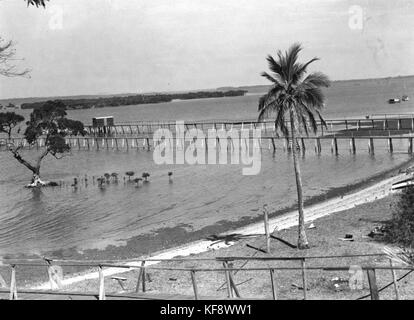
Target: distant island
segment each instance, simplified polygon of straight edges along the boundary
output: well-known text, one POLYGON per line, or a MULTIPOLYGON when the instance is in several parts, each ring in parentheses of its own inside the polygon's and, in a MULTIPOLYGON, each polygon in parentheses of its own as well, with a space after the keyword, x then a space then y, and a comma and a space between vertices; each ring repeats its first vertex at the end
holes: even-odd
MULTIPOLYGON (((166 94, 146 94, 123 96, 102 97, 96 98, 65 99, 56 99, 63 102, 68 110, 81 109, 112 107, 132 105, 157 103, 170 102, 174 100, 181 100, 198 99, 213 98, 228 97, 243 96, 249 91, 245 90, 230 90, 228 91, 205 91, 184 93, 166 94)), ((37 109, 42 107, 46 101, 37 101, 39 102, 25 103, 21 104, 21 109, 37 109)))

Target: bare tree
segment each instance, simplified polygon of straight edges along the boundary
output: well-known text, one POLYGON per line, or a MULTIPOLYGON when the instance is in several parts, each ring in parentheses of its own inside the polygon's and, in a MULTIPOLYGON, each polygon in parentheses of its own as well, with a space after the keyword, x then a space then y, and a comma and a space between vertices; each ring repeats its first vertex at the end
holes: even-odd
POLYGON ((0 74, 7 77, 28 76, 30 71, 29 69, 20 70, 19 72, 13 62, 22 59, 16 58, 16 52, 14 48, 14 42, 10 40, 11 41, 6 41, 0 37, 0 74))
POLYGON ((31 5, 35 5, 37 7, 41 6, 45 7, 45 5, 46 1, 50 1, 48 0, 24 0, 27 1, 28 6, 31 5))
POLYGON ((16 160, 30 170, 33 174, 31 182, 27 187, 37 187, 50 185, 50 183, 40 180, 40 169, 42 160, 49 154, 57 159, 61 158, 71 150, 71 146, 66 143, 65 136, 76 136, 85 134, 84 126, 82 122, 73 120, 66 118, 66 108, 63 102, 57 100, 45 102, 41 108, 33 110, 24 133, 24 137, 30 146, 38 145, 39 139, 44 140, 44 146, 34 162, 30 162, 19 153, 23 147, 22 143, 15 144, 12 140, 6 145, 16 160))

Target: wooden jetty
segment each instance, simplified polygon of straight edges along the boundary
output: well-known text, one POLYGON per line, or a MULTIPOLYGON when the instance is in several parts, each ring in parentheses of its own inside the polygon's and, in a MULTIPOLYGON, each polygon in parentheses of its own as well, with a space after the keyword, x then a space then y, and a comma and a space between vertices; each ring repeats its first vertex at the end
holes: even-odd
MULTIPOLYGON (((260 129, 259 147, 263 149, 290 151, 293 145, 304 153, 307 149, 314 149, 317 154, 322 153, 322 148, 329 144, 331 152, 337 155, 346 148, 354 154, 359 150, 373 154, 377 151, 386 150, 391 153, 396 151, 395 144, 402 141, 404 145, 403 150, 398 148, 398 152, 413 153, 414 124, 414 114, 393 116, 387 115, 374 115, 364 118, 342 119, 332 119, 326 120, 326 126, 318 121, 319 130, 317 135, 298 136, 295 142, 280 136, 275 130, 274 121, 210 121, 188 122, 181 123, 184 130, 197 129, 202 131, 205 137, 201 144, 207 149, 209 145, 208 131, 214 129, 217 135, 214 147, 220 146, 224 138, 230 148, 235 148, 228 136, 233 133, 248 132, 248 136, 252 139, 254 129, 260 129), (378 144, 383 146, 385 141, 386 148, 378 148, 378 144)), ((91 125, 85 127, 87 132, 86 136, 66 137, 66 143, 70 145, 73 151, 86 151, 113 150, 121 151, 138 150, 151 150, 155 148, 158 141, 154 141, 154 133, 160 129, 167 129, 172 133, 171 146, 184 148, 186 143, 182 135, 177 134, 177 123, 173 121, 161 122, 147 122, 141 121, 108 126, 104 129, 91 125)), ((44 139, 40 138, 34 144, 30 145, 21 136, 10 139, 0 138, 0 151, 7 150, 7 143, 19 145, 24 149, 38 149, 44 147, 44 139)))
MULTIPOLYGON (((347 149, 353 154, 357 153, 358 147, 360 152, 366 152, 373 154, 377 151, 386 151, 390 153, 396 152, 395 143, 402 145, 397 151, 411 154, 414 152, 413 147, 414 132, 409 134, 386 136, 363 135, 361 136, 298 136, 294 144, 291 139, 278 136, 261 136, 257 141, 260 149, 268 149, 274 152, 285 151, 291 151, 293 145, 302 152, 314 149, 316 154, 320 154, 323 150, 323 145, 328 150, 337 155, 347 149), (378 144, 387 147, 378 148, 378 144)), ((135 137, 88 137, 66 137, 66 143, 71 146, 72 151, 98 151, 102 150, 125 151, 139 150, 150 151, 154 149, 160 141, 154 140, 151 136, 135 137)), ((12 139, 0 139, 0 151, 7 151, 7 144, 10 143, 15 146, 20 145, 23 150, 38 150, 44 147, 44 139, 40 138, 35 144, 30 145, 22 138, 14 138, 12 139)), ((235 145, 234 141, 228 137, 224 138, 216 137, 214 143, 212 143, 213 148, 221 149, 222 143, 230 151, 234 151, 235 145)), ((174 148, 183 149, 192 142, 186 140, 181 138, 173 137, 166 142, 174 148)), ((211 138, 205 137, 201 143, 201 146, 207 149, 210 147, 211 138)), ((249 148, 249 144, 254 140, 251 135, 245 145, 249 148)), ((239 145, 243 143, 243 139, 239 139, 239 145)))
MULTIPOLYGON (((391 117, 386 115, 365 117, 366 118, 330 119, 326 119, 326 127, 319 119, 317 122, 321 135, 328 134, 342 130, 346 130, 365 131, 369 130, 414 131, 414 114, 412 115, 400 115, 397 117, 391 117)), ((110 126, 102 127, 98 127, 91 125, 86 125, 85 128, 90 136, 126 136, 147 135, 152 134, 159 129, 167 129, 174 133, 176 129, 176 121, 137 121, 133 122, 126 122, 110 126)), ((185 122, 184 126, 186 130, 193 129, 199 129, 205 131, 209 129, 223 130, 240 129, 261 129, 265 135, 275 132, 274 121, 268 120, 259 122, 252 120, 228 121, 218 121, 209 121, 185 122)))

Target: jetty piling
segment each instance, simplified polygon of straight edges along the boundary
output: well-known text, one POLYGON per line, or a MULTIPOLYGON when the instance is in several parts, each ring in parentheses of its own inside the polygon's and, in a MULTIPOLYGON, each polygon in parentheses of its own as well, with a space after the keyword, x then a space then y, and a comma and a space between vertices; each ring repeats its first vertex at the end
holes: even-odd
POLYGON ((374 155, 374 142, 372 137, 370 138, 369 139, 368 146, 368 150, 371 155, 374 155))
POLYGON ((355 138, 353 137, 351 137, 350 142, 351 153, 354 154, 356 153, 356 151, 355 138))
POLYGON ((388 139, 388 149, 389 153, 393 153, 393 142, 391 137, 389 138, 388 139))

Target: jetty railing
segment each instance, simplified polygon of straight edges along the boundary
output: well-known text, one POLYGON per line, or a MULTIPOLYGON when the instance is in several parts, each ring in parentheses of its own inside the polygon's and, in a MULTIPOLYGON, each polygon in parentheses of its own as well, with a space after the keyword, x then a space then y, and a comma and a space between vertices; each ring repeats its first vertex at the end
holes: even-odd
MULTIPOLYGON (((268 273, 271 286, 273 300, 278 300, 278 282, 275 275, 275 271, 283 272, 292 271, 301 271, 303 299, 308 299, 308 272, 317 270, 326 272, 341 271, 350 271, 356 265, 320 266, 310 266, 306 263, 312 260, 319 259, 352 258, 361 257, 386 256, 381 253, 373 254, 337 255, 327 256, 228 256, 210 258, 186 258, 158 259, 150 258, 133 260, 135 265, 127 264, 122 264, 117 261, 105 260, 89 261, 49 259, 42 260, 38 259, 25 260, 13 259, 0 259, 2 266, 11 268, 11 276, 9 290, 0 288, 0 293, 7 293, 10 300, 17 300, 19 293, 23 294, 42 295, 46 297, 50 295, 57 295, 91 297, 101 300, 108 298, 150 299, 152 297, 138 294, 141 287, 144 294, 146 290, 146 279, 145 272, 152 270, 179 272, 188 274, 193 290, 193 299, 197 300, 202 298, 199 293, 200 282, 197 281, 197 273, 204 272, 223 273, 228 299, 237 299, 243 297, 234 280, 234 273, 239 272, 263 271, 268 273), (97 268, 99 275, 98 279, 99 285, 98 292, 88 292, 51 290, 17 289, 16 273, 18 267, 50 267, 54 265, 70 267, 86 267, 97 268), (104 268, 115 268, 132 270, 139 269, 135 293, 114 293, 106 294, 105 289, 105 279, 104 268), (223 265, 223 267, 174 267, 151 265, 144 265, 150 262, 168 262, 176 261, 187 262, 215 261, 223 265), (292 266, 236 267, 232 264, 236 261, 256 261, 260 262, 289 261, 295 261, 300 263, 298 267, 292 266)), ((381 291, 393 285, 395 298, 400 300, 400 295, 398 282, 414 271, 414 266, 395 266, 389 258, 389 266, 373 265, 358 266, 361 272, 365 272, 368 279, 369 289, 369 294, 358 298, 363 299, 369 297, 373 300, 379 300, 381 291), (392 281, 382 288, 378 288, 376 271, 391 271, 392 281), (397 278, 395 270, 408 271, 404 276, 397 278)))
MULTIPOLYGON (((289 151, 295 146, 299 150, 304 153, 309 149, 314 149, 317 154, 322 153, 322 141, 329 143, 328 149, 337 156, 342 148, 348 149, 350 153, 355 154, 358 148, 371 154, 374 154, 376 149, 375 142, 379 142, 382 149, 390 153, 396 152, 395 143, 399 142, 403 144, 398 151, 410 154, 413 154, 414 150, 413 141, 414 133, 395 135, 388 131, 388 135, 353 135, 297 136, 294 144, 292 139, 274 135, 261 136, 257 141, 259 149, 267 149, 277 152, 278 150, 289 151), (361 145, 361 141, 364 141, 365 148, 361 145)), ((71 151, 88 151, 111 150, 123 151, 136 150, 145 150, 149 151, 155 149, 158 143, 164 143, 166 140, 158 141, 149 136, 144 136, 135 138, 125 137, 66 137, 66 143, 71 146, 71 151)), ((44 147, 45 140, 41 138, 31 145, 23 138, 14 138, 10 139, 0 139, 0 151, 8 151, 8 145, 18 146, 22 149, 27 150, 38 150, 44 147)), ((233 152, 237 146, 234 141, 229 136, 225 137, 218 136, 213 138, 206 137, 200 143, 206 150, 210 147, 217 149, 224 147, 233 152)), ((183 149, 191 143, 183 138, 174 137, 167 139, 171 147, 175 148, 178 150, 183 149)), ((254 141, 254 137, 250 136, 245 142, 248 149, 249 144, 254 141)), ((240 145, 243 139, 239 138, 240 145)), ((195 140, 191 142, 197 142, 197 138, 195 140)))
MULTIPOLYGON (((358 131, 369 130, 376 130, 380 131, 389 130, 399 130, 414 131, 414 115, 410 115, 394 117, 385 115, 380 117, 374 116, 368 116, 364 118, 353 118, 331 119, 325 120, 325 125, 319 120, 316 121, 318 128, 319 136, 345 130, 354 130, 358 131)), ((85 128, 90 136, 129 136, 153 134, 157 129, 167 129, 174 133, 176 129, 176 121, 136 121, 134 122, 125 122, 117 124, 113 126, 97 127, 90 125, 86 125, 85 128)), ((222 120, 220 121, 185 121, 184 126, 186 130, 193 129, 200 129, 204 131, 211 129, 222 129, 226 130, 237 129, 261 129, 266 133, 270 133, 275 132, 274 121, 270 120, 259 121, 251 120, 240 120, 232 121, 222 120)))
MULTIPOLYGON (((317 136, 325 136, 347 131, 361 133, 369 131, 374 132, 391 131, 414 132, 414 114, 406 115, 391 116, 386 115, 373 115, 364 117, 329 119, 325 119, 325 125, 319 120, 316 121, 318 128, 317 136)), ((161 129, 167 129, 174 133, 176 132, 176 121, 142 121, 124 122, 111 126, 103 126, 97 127, 90 124, 86 125, 85 129, 89 137, 127 137, 132 138, 153 135, 156 130, 161 129)), ((184 126, 185 130, 194 129, 199 129, 206 133, 208 129, 225 130, 230 130, 234 129, 241 130, 246 129, 250 130, 257 129, 262 129, 262 135, 276 135, 274 120, 268 120, 260 121, 254 120, 237 120, 233 121, 225 120, 208 120, 206 121, 185 121, 184 126)), ((14 136, 17 138, 22 137, 23 131, 21 134, 14 136)))

